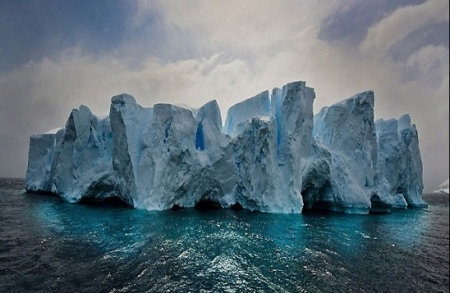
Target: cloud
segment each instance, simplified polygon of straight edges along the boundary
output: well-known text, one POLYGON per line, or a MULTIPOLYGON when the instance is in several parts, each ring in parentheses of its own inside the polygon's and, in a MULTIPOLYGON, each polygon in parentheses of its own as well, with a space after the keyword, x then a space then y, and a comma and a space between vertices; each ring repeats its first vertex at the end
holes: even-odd
POLYGON ((420 79, 424 86, 432 87, 435 88, 440 86, 445 80, 443 79, 447 76, 448 78, 449 67, 448 58, 448 54, 449 50, 443 46, 428 45, 421 48, 409 57, 406 62, 406 67, 409 72, 414 72, 417 77, 423 77, 420 79))
POLYGON ((142 106, 149 107, 158 102, 182 104, 198 107, 213 99, 217 100, 225 117, 228 106, 265 90, 296 80, 304 80, 316 90, 315 113, 321 108, 365 90, 375 90, 375 115, 380 118, 397 118, 408 111, 418 128, 425 169, 426 188, 431 191, 448 176, 448 63, 448 46, 417 43, 406 58, 398 61, 391 58, 388 48, 414 31, 437 21, 430 16, 411 29, 399 21, 419 11, 426 11, 448 21, 448 14, 436 10, 439 4, 427 2, 421 5, 399 8, 367 28, 368 33, 360 45, 343 45, 317 37, 325 21, 337 12, 350 11, 357 1, 330 1, 328 6, 315 1, 182 1, 178 2, 160 1, 138 1, 133 18, 128 21, 128 31, 135 32, 114 50, 90 52, 84 47, 74 47, 0 74, 0 101, 3 105, 0 117, 2 127, 0 145, 2 150, 8 150, 7 155, 0 155, 0 165, 13 167, 0 170, 0 175, 24 176, 29 134, 43 132, 56 127, 63 126, 72 108, 85 104, 97 115, 108 114, 111 96, 125 92, 132 94, 142 106), (394 29, 398 34, 389 34, 394 29))
POLYGON ((2 56, 0 60, 0 71, 12 70, 25 64, 30 60, 39 61, 43 58, 58 55, 61 51, 76 47, 83 47, 91 53, 96 53, 114 51, 123 41, 128 39, 127 20, 134 11, 133 6, 121 1, 108 0, 86 1, 70 1, 47 0, 43 1, 0 1, 0 52, 2 56))
POLYGON ((291 46, 296 39, 306 32, 317 29, 321 20, 335 9, 342 6, 345 1, 329 1, 325 6, 313 1, 240 1, 236 0, 228 1, 151 1, 139 0, 135 23, 145 23, 146 15, 153 15, 155 10, 159 11, 163 18, 164 25, 168 34, 174 34, 181 45, 195 48, 201 54, 213 54, 220 52, 251 59, 256 55, 270 55, 277 52, 281 48, 291 46))
MULTIPOLYGON (((379 118, 399 117, 405 113, 410 113, 419 130, 425 169, 426 189, 431 190, 448 175, 448 166, 438 161, 448 162, 448 145, 435 143, 448 135, 448 73, 448 46, 430 46, 418 43, 412 33, 432 25, 448 21, 448 4, 443 1, 430 1, 413 6, 391 7, 379 7, 379 22, 366 23, 367 27, 358 29, 367 32, 360 46, 333 43, 317 37, 325 21, 334 14, 347 11, 346 18, 351 19, 357 15, 347 13, 359 13, 357 17, 364 20, 365 12, 354 8, 357 2, 333 2, 328 8, 312 2, 252 2, 240 1, 236 3, 209 2, 205 7, 196 2, 189 2, 188 7, 181 6, 173 7, 170 2, 159 3, 167 27, 172 27, 185 32, 190 38, 189 42, 199 43, 206 47, 202 52, 222 52, 226 56, 237 58, 246 63, 245 70, 239 79, 244 77, 245 85, 229 85, 226 97, 221 96, 223 89, 217 92, 219 103, 226 107, 237 101, 236 96, 247 97, 265 89, 269 89, 300 78, 316 89, 315 112, 323 107, 364 90, 373 89, 376 95, 375 115, 379 118), (395 62, 388 49, 402 40, 407 43, 416 42, 406 59, 395 62)), ((202 80, 205 87, 208 81, 202 80)))
POLYGON ((216 54, 208 59, 200 59, 184 60, 164 65, 154 60, 148 60, 140 69, 132 70, 122 61, 112 56, 105 56, 100 58, 71 51, 61 54, 60 58, 52 59, 45 58, 38 62, 34 62, 5 74, 0 74, 0 86, 2 90, 0 102, 3 106, 0 117, 1 133, 0 148, 7 151, 0 156, 0 166, 9 166, 2 169, 2 176, 24 176, 27 158, 28 141, 30 134, 43 133, 50 129, 63 126, 71 110, 85 104, 97 115, 102 116, 109 112, 110 98, 114 95, 126 92, 133 94, 141 105, 149 107, 159 102, 182 104, 198 107, 212 99, 221 97, 222 108, 230 107, 228 100, 222 97, 232 96, 234 100, 242 100, 245 96, 236 95, 236 89, 244 89, 248 83, 249 70, 247 62, 240 60, 227 60, 216 54))
POLYGON ((244 88, 250 75, 248 63, 238 59, 227 60, 219 54, 209 58, 184 60, 170 63, 162 63, 151 59, 144 62, 139 69, 130 69, 125 62, 113 56, 106 56, 99 58, 89 55, 79 54, 75 51, 68 51, 56 59, 45 58, 38 62, 34 62, 7 74, 0 75, 0 86, 3 91, 2 100, 7 103, 12 104, 15 99, 20 100, 24 107, 34 102, 57 107, 60 111, 53 113, 57 117, 62 111, 65 118, 72 108, 76 108, 81 104, 86 104, 96 113, 103 115, 109 111, 109 101, 111 96, 124 92, 132 93, 143 106, 150 106, 158 102, 185 103, 200 106, 216 96, 227 96, 231 90, 236 91, 236 88, 244 88))
POLYGON ((449 21, 449 3, 446 1, 430 1, 430 0, 420 5, 403 7, 396 10, 389 16, 383 19, 375 25, 370 28, 366 37, 360 46, 362 50, 370 54, 385 53, 397 42, 411 33, 421 28, 430 24, 449 21))
POLYGON ((415 5, 423 3, 426 0, 398 0, 394 1, 388 0, 366 1, 349 1, 351 0, 345 2, 346 5, 339 6, 333 13, 326 17, 320 28, 318 36, 320 39, 335 42, 344 43, 350 46, 360 43, 367 35, 368 28, 396 10, 400 7, 411 5, 415 5))

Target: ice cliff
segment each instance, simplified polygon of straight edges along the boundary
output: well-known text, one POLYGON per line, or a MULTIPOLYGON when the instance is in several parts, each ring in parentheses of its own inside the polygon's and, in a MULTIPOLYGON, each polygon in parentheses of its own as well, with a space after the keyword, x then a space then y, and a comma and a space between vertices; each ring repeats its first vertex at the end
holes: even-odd
POLYGON ((314 90, 306 86, 305 82, 293 82, 279 88, 263 92, 229 108, 224 126, 217 101, 212 101, 197 109, 159 103, 150 108, 140 107, 132 96, 125 94, 112 97, 109 116, 102 118, 96 117, 85 105, 72 111, 64 128, 54 132, 31 136, 25 189, 32 192, 52 192, 69 202, 100 201, 116 198, 133 207, 154 210, 188 207, 210 208, 227 207, 282 213, 298 213, 308 209, 322 209, 350 213, 387 212, 390 208, 423 207, 427 205, 422 199, 422 168, 417 131, 407 115, 397 119, 374 121, 374 93, 370 91, 361 93, 341 102, 322 109, 317 115, 313 115, 314 90))

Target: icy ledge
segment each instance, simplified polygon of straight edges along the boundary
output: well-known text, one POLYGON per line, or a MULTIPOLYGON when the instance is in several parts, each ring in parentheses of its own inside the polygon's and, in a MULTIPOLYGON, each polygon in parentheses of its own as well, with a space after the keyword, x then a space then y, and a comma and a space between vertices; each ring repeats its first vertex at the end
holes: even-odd
POLYGON ((313 112, 314 90, 301 81, 266 91, 233 106, 228 110, 226 122, 222 127, 221 112, 215 100, 198 109, 158 103, 152 108, 142 108, 131 95, 124 94, 112 97, 109 117, 97 118, 85 105, 72 111, 63 129, 31 136, 25 189, 32 192, 52 192, 69 202, 100 201, 118 199, 135 208, 154 210, 176 209, 184 207, 237 208, 280 213, 300 213, 304 209, 321 209, 349 213, 387 212, 392 208, 427 207, 422 198, 422 167, 417 131, 407 115, 397 119, 374 121, 374 93, 369 91, 358 94, 346 100, 323 109, 314 117, 313 112))

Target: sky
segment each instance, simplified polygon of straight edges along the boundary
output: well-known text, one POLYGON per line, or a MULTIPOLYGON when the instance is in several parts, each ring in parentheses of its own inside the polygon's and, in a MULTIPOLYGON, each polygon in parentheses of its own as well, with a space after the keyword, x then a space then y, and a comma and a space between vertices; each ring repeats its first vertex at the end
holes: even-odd
POLYGON ((201 1, 89 0, 47 0, 29 1, 1 0, 0 8, 0 177, 26 177, 29 136, 64 126, 71 110, 85 104, 98 116, 108 114, 112 95, 131 93, 143 107, 162 102, 198 107, 215 98, 220 106, 223 118, 231 105, 262 92, 301 79, 315 90, 314 112, 363 91, 375 91, 375 119, 398 118, 408 112, 419 133, 419 141, 424 168, 425 192, 432 191, 449 176, 449 0, 384 0, 372 1, 350 0, 254 0, 201 1))

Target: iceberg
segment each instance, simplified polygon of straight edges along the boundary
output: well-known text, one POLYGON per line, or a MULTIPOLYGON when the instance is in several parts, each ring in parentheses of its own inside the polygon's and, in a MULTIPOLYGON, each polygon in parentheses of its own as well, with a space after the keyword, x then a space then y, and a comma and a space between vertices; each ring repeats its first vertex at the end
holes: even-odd
MULTIPOLYGON (((419 146, 418 133, 415 125, 411 123, 410 115, 406 114, 397 120, 393 119, 385 121, 384 119, 377 120, 375 124, 377 133, 378 145, 378 162, 380 171, 387 180, 390 194, 394 196, 394 198, 403 197, 408 206, 415 207, 425 207, 428 205, 422 200, 423 182, 423 169, 419 146)), ((398 203, 403 201, 397 199, 392 207, 405 208, 404 203, 399 206, 398 203)))
POLYGON ((407 114, 399 119, 374 121, 374 93, 369 91, 358 94, 341 102, 322 109, 317 115, 313 115, 314 90, 301 80, 256 95, 229 108, 224 125, 219 107, 215 99, 196 109, 185 106, 160 103, 148 108, 141 107, 131 95, 123 94, 112 97, 109 116, 99 118, 83 105, 71 112, 64 128, 31 136, 26 177, 26 191, 55 193, 68 202, 100 202, 116 198, 132 207, 151 210, 177 209, 186 207, 205 208, 243 208, 256 211, 280 213, 300 213, 307 210, 322 209, 347 213, 366 214, 370 212, 388 212, 391 208, 426 207, 421 195, 423 187, 422 168, 417 131, 407 114))
POLYGON ((373 116, 374 94, 371 90, 357 95, 344 101, 322 109, 314 118, 314 138, 318 145, 330 153, 328 163, 330 172, 328 178, 329 189, 321 193, 314 204, 320 204, 329 209, 351 213, 368 213, 372 205, 379 205, 380 200, 390 206, 389 200, 380 199, 375 179, 377 152, 377 143, 373 116))
POLYGON ((433 193, 449 194, 449 179, 445 180, 442 184, 440 184, 437 188, 433 193))
POLYGON ((26 178, 26 186, 27 190, 31 190, 37 192, 50 192, 51 190, 52 177, 51 176, 52 164, 55 151, 56 142, 55 133, 45 133, 47 134, 33 135, 30 138, 27 173, 26 178))

